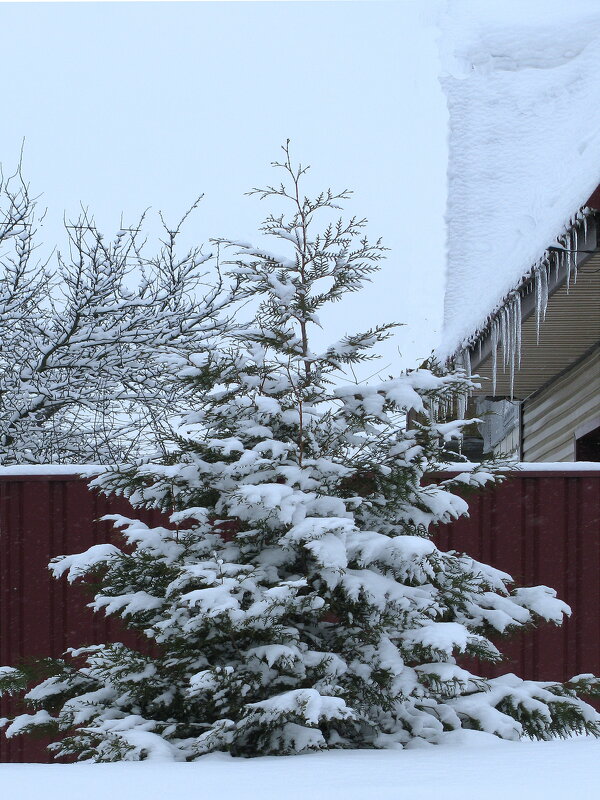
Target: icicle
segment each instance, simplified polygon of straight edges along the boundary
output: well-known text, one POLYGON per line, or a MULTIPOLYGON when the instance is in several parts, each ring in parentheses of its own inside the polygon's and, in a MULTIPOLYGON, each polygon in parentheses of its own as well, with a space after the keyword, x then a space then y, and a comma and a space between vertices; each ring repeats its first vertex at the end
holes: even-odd
POLYGON ((457 403, 457 414, 459 419, 465 419, 467 401, 465 392, 461 392, 458 396, 457 403))
MULTIPOLYGON (((512 399, 514 394, 515 376, 515 371, 517 367, 521 368, 521 296, 519 292, 514 292, 510 296, 506 305, 506 315, 504 320, 503 341, 503 346, 505 361, 508 364, 510 376, 510 395, 512 399)), ((541 294, 543 308, 544 291, 542 289, 541 294)), ((542 278, 542 285, 548 285, 542 278)))
MULTIPOLYGON (((468 344, 460 352, 458 360, 463 371, 466 377, 470 378, 472 373, 470 351, 468 344)), ((464 419, 466 414, 469 391, 465 390, 459 393, 456 402, 456 412, 459 419, 464 419)), ((449 398, 444 401, 444 406, 447 416, 452 412, 450 399, 449 398)))
POLYGON ((510 325, 509 334, 509 364, 511 361, 514 365, 515 357, 515 341, 516 341, 514 325, 515 325, 515 308, 514 304, 515 302, 514 297, 511 300, 509 311, 509 321, 510 325))
MULTIPOLYGON (((566 284, 567 294, 569 293, 571 273, 572 259, 572 254, 569 249, 567 249, 566 256, 567 273, 567 277, 566 284)), ((565 235, 565 243, 564 247, 569 248, 569 238, 565 235)))
POLYGON ((541 315, 541 286, 540 265, 538 264, 535 268, 534 274, 535 292, 536 329, 536 342, 539 343, 539 339, 541 315))
MULTIPOLYGON (((464 419, 466 414, 469 391, 464 389, 457 395, 457 415, 459 419, 464 419)), ((460 354, 460 359, 462 364, 462 368, 466 376, 470 377, 471 373, 470 354, 468 345, 467 347, 463 348, 460 354)))
POLYGON ((510 296, 509 315, 509 331, 508 344, 509 356, 510 378, 510 394, 512 399, 514 392, 514 387, 515 373, 517 366, 520 368, 521 360, 521 297, 519 292, 515 292, 510 296))
POLYGON ((584 240, 587 247, 588 231, 588 216, 585 212, 582 214, 583 218, 583 228, 584 240))
POLYGON ((556 251, 553 253, 554 259, 554 270, 555 282, 558 282, 560 270, 560 253, 556 251))
POLYGON ((432 398, 429 407, 429 415, 428 413, 430 423, 433 424, 435 423, 438 417, 438 401, 436 398, 432 398))
POLYGON ((510 395, 512 400, 513 394, 515 370, 515 356, 516 337, 515 322, 516 318, 515 307, 516 300, 514 294, 510 302, 510 316, 509 345, 510 384, 510 395))
POLYGON ((548 293, 549 271, 549 264, 547 260, 543 260, 541 268, 541 297, 542 315, 542 319, 545 319, 548 302, 548 293))
POLYGON ((506 305, 501 309, 500 316, 500 339, 502 351, 503 372, 506 372, 507 360, 508 353, 507 346, 507 307, 506 305))
POLYGON ((517 291, 515 299, 515 326, 516 330, 515 347, 517 355, 517 361, 519 370, 521 366, 521 332, 522 320, 521 297, 520 293, 517 291))
POLYGON ((499 327, 497 319, 492 320, 491 333, 492 363, 492 395, 495 395, 496 390, 497 370, 497 355, 498 341, 499 327))
POLYGON ((510 366, 511 350, 511 340, 512 318, 512 309, 510 303, 506 306, 506 332, 505 330, 506 342, 505 346, 507 366, 508 368, 510 366))
POLYGON ((573 250, 575 251, 573 254, 574 276, 574 282, 576 285, 578 273, 577 255, 578 245, 578 236, 577 227, 573 227, 572 232, 573 250))
POLYGON ((467 378, 471 378, 472 374, 472 370, 471 361, 470 350, 467 346, 463 351, 463 361, 465 372, 467 378))

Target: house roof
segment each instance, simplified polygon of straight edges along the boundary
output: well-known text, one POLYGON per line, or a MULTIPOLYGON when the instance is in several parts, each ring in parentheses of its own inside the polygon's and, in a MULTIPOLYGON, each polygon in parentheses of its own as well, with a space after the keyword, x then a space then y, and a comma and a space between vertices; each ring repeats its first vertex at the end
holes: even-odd
POLYGON ((578 210, 586 204, 600 180, 600 14, 596 13, 569 26, 530 24, 485 25, 476 23, 446 31, 445 76, 442 81, 449 109, 449 156, 447 222, 447 264, 443 338, 436 355, 444 360, 475 341, 518 286, 522 285, 547 255, 546 250, 574 225, 578 210))

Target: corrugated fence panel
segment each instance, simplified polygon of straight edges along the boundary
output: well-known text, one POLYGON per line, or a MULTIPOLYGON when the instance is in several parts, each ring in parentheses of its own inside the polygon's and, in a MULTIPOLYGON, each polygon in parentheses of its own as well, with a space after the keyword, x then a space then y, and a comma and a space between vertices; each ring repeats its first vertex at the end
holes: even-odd
MULTIPOLYGON (((131 506, 121 498, 105 498, 89 490, 85 481, 78 477, 52 476, 0 477, 0 665, 11 665, 42 656, 59 656, 68 648, 109 641, 124 641, 134 647, 137 640, 129 631, 122 630, 114 619, 92 613, 86 606, 90 599, 82 587, 51 578, 47 563, 55 556, 83 551, 96 543, 111 541, 112 523, 98 521, 106 513, 132 514, 131 506)), ((28 737, 10 739, 0 736, 0 761, 49 761, 45 742, 28 737)), ((135 512, 149 525, 166 522, 156 511, 135 512)), ((9 715, 13 704, 5 698, 0 701, 0 717, 9 715)))
MULTIPOLYGON (((507 659, 499 666, 473 665, 489 676, 511 671, 528 678, 561 680, 583 672, 600 673, 600 471, 520 472, 502 484, 469 497, 470 517, 439 528, 434 538, 441 549, 455 549, 512 574, 519 585, 546 584, 573 607, 573 617, 562 627, 547 625, 538 631, 522 633, 512 640, 497 642, 507 659)), ((46 565, 56 555, 80 552, 97 543, 111 540, 112 523, 98 521, 105 513, 131 514, 131 506, 121 498, 106 498, 90 491, 85 481, 76 477, 50 475, 29 477, 0 476, 0 665, 18 664, 20 660, 42 656, 59 656, 66 648, 109 641, 125 641, 135 647, 136 638, 102 615, 94 615, 85 605, 90 600, 81 587, 52 579, 46 565)), ((8 741, 0 736, 0 761, 48 761, 45 743, 23 736, 8 741)), ((165 520, 156 512, 134 512, 149 524, 164 524, 165 520)), ((5 699, 0 702, 0 716, 8 716, 12 705, 5 699)))
POLYGON ((543 680, 566 679, 585 672, 600 674, 600 467, 598 471, 523 472, 515 474, 502 484, 470 498, 470 517, 442 527, 434 537, 438 546, 467 553, 474 558, 511 574, 518 585, 546 585, 555 589, 559 597, 571 606, 573 613, 563 626, 545 625, 536 631, 525 631, 509 640, 499 639, 497 643, 507 659, 497 666, 480 665, 482 673, 491 676, 511 671, 523 677, 543 680))

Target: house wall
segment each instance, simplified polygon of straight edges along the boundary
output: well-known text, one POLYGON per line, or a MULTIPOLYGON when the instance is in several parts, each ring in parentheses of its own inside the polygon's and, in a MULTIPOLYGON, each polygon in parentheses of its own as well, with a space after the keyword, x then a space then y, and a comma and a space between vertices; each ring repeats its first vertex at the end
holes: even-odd
POLYGON ((589 421, 600 416, 600 345, 570 369, 524 401, 522 409, 523 422, 522 435, 522 460, 531 462, 568 461, 575 461, 575 432, 589 421))

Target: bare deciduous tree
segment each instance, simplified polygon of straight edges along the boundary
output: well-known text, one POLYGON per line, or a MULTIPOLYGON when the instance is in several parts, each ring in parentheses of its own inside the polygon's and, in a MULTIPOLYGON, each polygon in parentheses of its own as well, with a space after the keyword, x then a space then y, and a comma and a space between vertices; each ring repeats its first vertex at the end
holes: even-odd
POLYGON ((150 254, 144 231, 145 214, 134 227, 120 230, 112 241, 106 241, 86 211, 73 223, 64 223, 68 236, 67 252, 52 258, 52 265, 34 259, 38 218, 36 202, 19 172, 7 179, 0 175, 0 463, 112 463, 132 458, 155 446, 152 432, 168 408, 170 415, 186 405, 181 381, 173 381, 173 365, 184 360, 183 354, 202 352, 228 325, 237 287, 222 277, 216 257, 196 245, 179 253, 178 244, 183 224, 198 205, 200 197, 175 227, 169 227, 161 215, 163 235, 157 252, 150 254))

